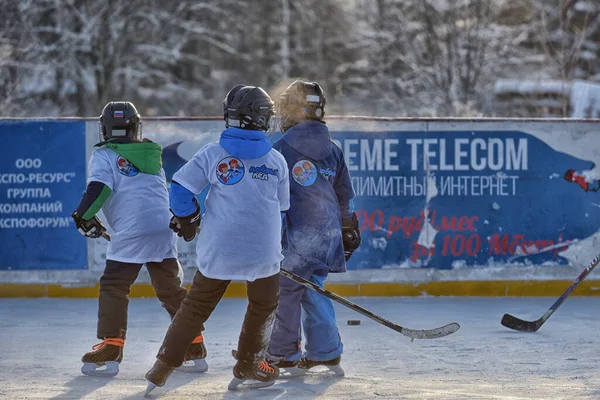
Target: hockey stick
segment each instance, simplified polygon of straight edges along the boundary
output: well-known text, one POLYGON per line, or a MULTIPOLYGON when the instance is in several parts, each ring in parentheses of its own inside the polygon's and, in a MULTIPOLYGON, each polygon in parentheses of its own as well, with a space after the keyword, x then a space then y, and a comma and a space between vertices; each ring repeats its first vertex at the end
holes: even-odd
POLYGON ((102 237, 106 240, 110 242, 111 241, 111 237, 107 232, 103 232, 101 236, 102 237))
POLYGON ((506 327, 515 330, 525 332, 536 332, 550 317, 566 299, 570 294, 592 271, 600 262, 600 255, 597 255, 591 262, 579 275, 566 290, 556 301, 541 318, 534 321, 525 321, 506 313, 501 320, 501 324, 506 327))
POLYGON ((421 330, 410 329, 397 325, 370 311, 338 295, 320 287, 320 286, 282 268, 279 273, 292 280, 341 304, 369 318, 414 340, 415 339, 431 339, 440 338, 451 334, 457 331, 461 326, 457 323, 451 323, 447 325, 433 329, 421 330))

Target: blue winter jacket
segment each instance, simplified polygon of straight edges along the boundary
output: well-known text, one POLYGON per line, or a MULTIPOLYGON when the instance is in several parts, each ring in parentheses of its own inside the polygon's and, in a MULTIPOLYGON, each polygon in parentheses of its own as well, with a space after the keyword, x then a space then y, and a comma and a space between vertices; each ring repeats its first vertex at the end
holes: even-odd
POLYGON ((346 269, 341 230, 342 217, 349 217, 349 204, 354 195, 350 177, 341 149, 332 140, 326 124, 316 121, 303 121, 288 130, 273 146, 286 158, 290 173, 290 209, 285 217, 284 229, 282 241, 284 257, 283 268, 290 270, 309 268, 324 272, 345 272, 346 269))

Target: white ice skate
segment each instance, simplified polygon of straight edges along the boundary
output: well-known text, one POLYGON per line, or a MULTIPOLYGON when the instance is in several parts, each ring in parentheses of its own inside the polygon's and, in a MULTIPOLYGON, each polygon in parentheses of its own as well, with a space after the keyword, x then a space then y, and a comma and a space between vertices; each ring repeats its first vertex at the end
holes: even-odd
MULTIPOLYGON (((254 363, 246 361, 242 361, 238 360, 233 370, 234 377, 228 386, 228 390, 252 389, 265 388, 273 385, 279 375, 279 370, 277 367, 270 365, 266 361, 262 361, 254 363)), ((232 354, 237 360, 237 352, 232 350, 232 354)))
POLYGON ((279 378, 295 378, 304 376, 313 368, 324 367, 334 375, 340 377, 345 375, 345 371, 340 364, 341 356, 328 361, 315 361, 303 358, 298 361, 271 361, 270 364, 277 366, 280 370, 279 378))
POLYGON ((81 372, 85 375, 91 376, 108 377, 112 377, 116 376, 119 372, 119 362, 115 361, 109 361, 102 363, 85 363, 81 368, 81 372))
POLYGON ((156 359, 155 363, 151 369, 146 373, 145 377, 147 381, 147 387, 144 396, 145 397, 155 388, 164 386, 168 378, 174 370, 174 368, 159 359, 156 359))
POLYGON ((185 361, 182 365, 176 368, 176 371, 190 373, 204 373, 208 371, 208 365, 205 359, 195 359, 193 360, 185 361))
POLYGON ((119 371, 119 365, 122 360, 123 356, 124 339, 118 338, 107 338, 101 343, 97 344, 92 347, 93 351, 87 353, 82 357, 82 361, 84 364, 81 368, 81 372, 86 375, 92 376, 109 377, 113 377, 117 375, 119 371))
POLYGON ((234 377, 228 386, 228 390, 235 390, 254 389, 265 388, 274 385, 275 381, 265 382, 260 381, 256 380, 251 380, 241 379, 234 377))
POLYGON ((341 360, 341 355, 336 358, 331 360, 325 361, 314 361, 306 358, 302 358, 299 362, 297 368, 306 372, 313 368, 321 366, 325 367, 335 375, 341 377, 345 375, 345 371, 340 364, 341 360))
POLYGON ((288 361, 282 360, 280 361, 270 361, 269 363, 278 367, 279 369, 279 379, 284 378, 293 378, 300 377, 306 374, 307 369, 303 369, 299 367, 299 361, 288 361))
POLYGON ((180 367, 176 368, 176 371, 184 372, 197 373, 203 373, 208 371, 208 365, 206 361, 207 351, 204 342, 203 336, 199 334, 194 340, 188 349, 186 354, 184 363, 180 367))

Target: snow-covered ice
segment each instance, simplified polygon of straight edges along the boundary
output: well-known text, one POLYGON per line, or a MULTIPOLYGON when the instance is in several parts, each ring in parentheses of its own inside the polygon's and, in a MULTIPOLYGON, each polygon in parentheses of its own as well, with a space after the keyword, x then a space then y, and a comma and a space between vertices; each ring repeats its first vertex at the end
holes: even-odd
MULTIPOLYGON (((411 341, 403 336, 343 307, 337 307, 338 319, 345 346, 343 360, 346 378, 334 378, 318 373, 299 379, 280 381, 270 388, 252 391, 230 392, 226 390, 234 361, 229 353, 236 345, 246 301, 242 299, 224 299, 206 325, 209 371, 205 374, 174 373, 164 388, 155 388, 151 398, 170 399, 482 399, 512 400, 547 399, 600 399, 600 298, 570 297, 537 333, 516 333, 500 325, 501 316, 507 312, 524 319, 536 319, 546 311, 556 298, 482 298, 422 297, 417 298, 355 298, 357 303, 401 325, 416 329, 430 328, 454 321, 461 323, 459 332, 443 339, 411 341), (361 326, 347 326, 347 319, 361 319, 361 326)), ((95 337, 97 301, 92 299, 1 299, 0 304, 0 399, 141 399, 146 385, 144 374, 151 367, 169 322, 167 314, 156 299, 132 299, 130 303, 128 338, 120 374, 113 379, 82 376, 80 357, 98 341, 95 337)))

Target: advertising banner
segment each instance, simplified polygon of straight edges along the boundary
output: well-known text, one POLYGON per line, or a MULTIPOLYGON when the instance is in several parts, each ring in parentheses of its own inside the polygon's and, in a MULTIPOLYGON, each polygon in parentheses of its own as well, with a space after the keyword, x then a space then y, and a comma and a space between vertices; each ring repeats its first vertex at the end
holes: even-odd
MULTIPOLYGON (((492 269, 508 266, 554 266, 584 263, 596 254, 600 225, 600 174, 596 166, 600 151, 595 124, 590 122, 552 121, 439 121, 435 122, 337 118, 328 123, 333 139, 344 152, 356 194, 353 206, 358 215, 364 242, 349 263, 349 269, 428 268, 448 270, 466 268, 492 269)), ((0 122, 0 215, 0 270, 38 269, 84 269, 87 265, 86 240, 75 229, 69 214, 76 208, 85 187, 85 164, 97 140, 97 123, 82 121, 5 121, 0 122)), ((168 119, 144 121, 144 135, 163 145, 163 165, 168 179, 205 144, 218 140, 224 124, 219 120, 187 120, 168 119)), ((87 241, 92 257, 91 270, 103 270, 106 241, 87 241)), ((195 265, 194 244, 179 241, 180 262, 187 268, 195 265)), ((202 203, 207 191, 207 187, 199 197, 202 203)))
POLYGON ((70 215, 77 206, 85 187, 85 133, 85 121, 0 121, 0 217, 0 269, 9 270, 42 269, 84 269, 87 264, 86 240, 76 229, 70 215))
MULTIPOLYGON (((535 134, 528 133, 522 124, 511 130, 511 124, 490 123, 473 130, 455 129, 423 129, 423 123, 382 123, 374 120, 363 126, 343 121, 335 121, 330 125, 333 139, 344 152, 356 194, 353 206, 358 215, 364 243, 349 262, 349 269, 416 268, 455 269, 466 267, 499 267, 507 265, 565 265, 570 261, 561 254, 571 246, 597 233, 600 226, 600 197, 593 195, 599 186, 592 174, 596 164, 590 154, 600 154, 600 145, 591 132, 568 132, 576 128, 568 123, 547 123, 542 127, 549 132, 539 132, 539 126, 534 127, 535 134), (550 127, 561 127, 563 136, 550 135, 550 127), (359 129, 349 129, 353 124, 359 129)), ((179 124, 172 122, 153 122, 159 134, 155 138, 165 146, 164 165, 168 178, 208 142, 218 140, 221 122, 202 121, 204 129, 190 130, 189 122, 179 124)), ((184 258, 193 257, 193 248, 181 241, 180 252, 184 258)), ((207 189, 199 196, 202 201, 207 189)))
POLYGON ((338 132, 335 137, 345 154, 357 196, 354 205, 358 215, 364 243, 351 262, 354 268, 420 268, 454 269, 471 266, 478 267, 508 264, 567 264, 568 260, 560 255, 573 242, 590 236, 598 231, 600 224, 600 207, 591 192, 598 187, 597 181, 586 182, 583 176, 577 181, 578 172, 593 170, 594 163, 554 149, 536 137, 520 131, 449 131, 409 132, 391 131, 387 132, 338 132))

